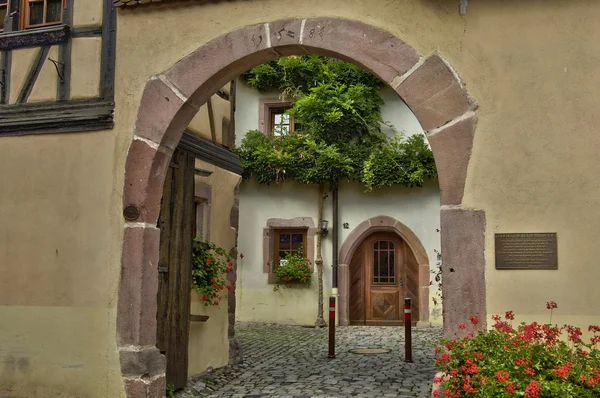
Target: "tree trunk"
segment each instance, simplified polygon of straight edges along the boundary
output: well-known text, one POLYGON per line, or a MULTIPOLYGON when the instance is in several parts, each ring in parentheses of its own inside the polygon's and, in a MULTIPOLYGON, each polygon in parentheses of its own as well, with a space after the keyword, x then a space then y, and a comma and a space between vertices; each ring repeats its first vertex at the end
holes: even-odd
POLYGON ((324 297, 323 290, 323 269, 322 246, 322 240, 321 225, 323 218, 323 211, 324 201, 326 197, 324 184, 319 184, 319 191, 318 214, 318 222, 317 226, 318 230, 317 234, 316 251, 316 258, 315 263, 317 267, 318 279, 318 309, 317 318, 315 324, 315 328, 328 326, 327 325, 323 317, 323 303, 324 297))

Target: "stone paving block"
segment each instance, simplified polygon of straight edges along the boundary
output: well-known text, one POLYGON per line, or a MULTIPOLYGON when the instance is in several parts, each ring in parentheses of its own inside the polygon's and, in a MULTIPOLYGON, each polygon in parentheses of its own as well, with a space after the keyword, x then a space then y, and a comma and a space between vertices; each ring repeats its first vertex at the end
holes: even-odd
POLYGON ((413 363, 403 363, 404 351, 403 327, 339 327, 336 331, 337 345, 336 360, 327 359, 327 330, 282 325, 247 323, 236 323, 236 334, 244 349, 244 357, 241 363, 212 371, 208 374, 193 378, 189 387, 175 395, 180 398, 204 397, 287 398, 403 397, 420 398, 430 397, 432 380, 436 370, 433 365, 435 358, 433 350, 442 334, 441 328, 413 329, 413 363), (370 355, 353 354, 349 350, 360 347, 367 348, 385 348, 391 350, 388 354, 370 355))

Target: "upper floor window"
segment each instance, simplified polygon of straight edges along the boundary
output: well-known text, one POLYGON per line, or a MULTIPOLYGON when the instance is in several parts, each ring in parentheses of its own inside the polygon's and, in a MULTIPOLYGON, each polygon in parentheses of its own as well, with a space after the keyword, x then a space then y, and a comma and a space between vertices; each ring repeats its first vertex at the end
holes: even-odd
POLYGON ((0 32, 3 32, 4 28, 4 20, 7 14, 8 8, 8 0, 0 0, 0 32))
POLYGON ((27 29, 36 28, 58 24, 62 23, 62 12, 65 0, 22 0, 21 14, 23 15, 23 29, 27 29))
MULTIPOLYGON (((4 31, 4 20, 10 9, 10 2, 17 2, 17 9, 20 16, 18 26, 18 30, 23 30, 32 29, 61 24, 63 17, 63 12, 66 0, 0 0, 0 31, 4 31)), ((12 10, 16 9, 13 5, 12 10)))
POLYGON ((270 125, 269 130, 275 137, 280 137, 285 135, 295 130, 295 125, 293 116, 285 113, 289 108, 271 108, 271 121, 270 125))

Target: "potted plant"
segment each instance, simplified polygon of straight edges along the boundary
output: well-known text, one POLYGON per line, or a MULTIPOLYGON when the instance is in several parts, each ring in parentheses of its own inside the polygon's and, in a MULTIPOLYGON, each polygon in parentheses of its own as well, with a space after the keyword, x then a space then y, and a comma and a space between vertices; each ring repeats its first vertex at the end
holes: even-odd
POLYGON ((298 252, 293 254, 286 254, 274 271, 277 283, 274 290, 278 290, 280 284, 282 284, 289 288, 294 284, 302 284, 309 285, 311 280, 312 274, 310 267, 310 261, 298 252))
POLYGON ((192 290, 198 293, 206 306, 212 305, 217 306, 222 298, 221 294, 226 289, 235 295, 235 280, 229 281, 226 274, 233 272, 233 261, 234 257, 233 252, 229 252, 211 242, 204 242, 199 238, 195 238, 192 256, 192 290))

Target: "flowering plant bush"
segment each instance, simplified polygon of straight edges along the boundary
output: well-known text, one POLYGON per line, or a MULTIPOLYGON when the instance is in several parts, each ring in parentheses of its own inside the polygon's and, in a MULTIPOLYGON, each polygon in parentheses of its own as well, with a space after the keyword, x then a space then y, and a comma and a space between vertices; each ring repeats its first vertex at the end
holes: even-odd
MULTIPOLYGON (((513 311, 507 311, 503 319, 497 315, 492 316, 495 322, 492 330, 476 334, 472 331, 461 340, 441 339, 442 345, 436 348, 437 359, 436 364, 444 376, 433 381, 441 382, 440 389, 443 394, 434 391, 434 397, 487 397, 510 396, 530 398, 557 397, 600 397, 600 351, 597 346, 600 341, 600 326, 590 326, 589 331, 594 332, 590 342, 585 342, 581 339, 582 333, 580 328, 567 325, 561 326, 533 322, 528 324, 522 323, 516 328, 512 327, 513 311)), ((555 302, 547 302, 547 308, 551 311, 557 307, 555 302)), ((470 320, 471 325, 476 325, 480 320, 473 315, 470 320)), ((459 329, 466 332, 469 327, 465 324, 460 324, 459 329)))
POLYGON ((213 305, 219 305, 221 298, 222 300, 221 292, 225 289, 235 294, 235 280, 227 281, 227 274, 233 272, 233 251, 229 253, 223 249, 210 242, 203 242, 196 237, 192 255, 192 289, 201 295, 206 306, 213 305))
MULTIPOLYGON (((278 284, 280 283, 284 284, 288 287, 291 287, 291 282, 299 282, 305 284, 310 284, 312 273, 310 269, 310 263, 307 258, 298 253, 288 254, 283 258, 283 260, 280 265, 275 268, 274 273, 278 284)), ((278 290, 279 285, 275 285, 275 290, 278 290)))

